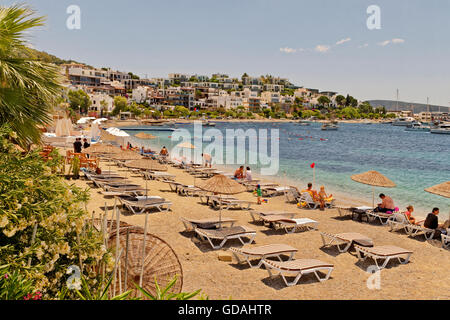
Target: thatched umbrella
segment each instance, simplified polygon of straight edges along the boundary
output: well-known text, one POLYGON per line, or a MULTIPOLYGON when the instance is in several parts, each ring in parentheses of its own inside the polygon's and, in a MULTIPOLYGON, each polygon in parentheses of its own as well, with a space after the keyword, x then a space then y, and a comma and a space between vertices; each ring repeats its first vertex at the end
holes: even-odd
MULTIPOLYGON (((450 198, 450 181, 448 181, 438 185, 425 189, 425 191, 433 194, 441 196, 446 198, 450 198)), ((449 221, 450 219, 450 211, 449 213, 449 221)))
POLYGON ((166 171, 168 170, 167 166, 165 166, 154 160, 150 159, 138 159, 140 160, 135 160, 126 162, 125 165, 126 167, 131 168, 144 170, 157 171, 166 171))
POLYGON ((122 152, 123 151, 119 148, 111 145, 98 144, 94 144, 87 148, 82 151, 83 153, 92 154, 118 154, 122 152))
POLYGON ((113 159, 121 161, 133 160, 137 160, 142 159, 142 156, 135 152, 131 151, 122 151, 121 153, 112 156, 113 159))
POLYGON ((374 203, 375 201, 375 195, 374 188, 375 186, 379 187, 390 188, 396 187, 396 184, 392 181, 380 173, 376 171, 369 171, 367 172, 351 176, 351 179, 357 182, 365 184, 370 185, 372 186, 373 200, 373 207, 375 207, 374 203))
POLYGON ((176 146, 178 148, 192 149, 196 149, 196 147, 190 143, 189 142, 185 142, 183 143, 182 143, 176 146))
POLYGON ((156 136, 153 136, 153 135, 142 132, 137 134, 134 136, 140 139, 146 139, 144 140, 151 139, 156 139, 156 136))
MULTIPOLYGON (((241 193, 246 191, 245 187, 234 180, 230 179, 223 175, 216 175, 211 178, 205 181, 201 181, 196 185, 199 189, 221 195, 232 195, 241 193)), ((221 229, 222 207, 221 202, 219 205, 220 210, 219 219, 219 225, 221 229)), ((221 199, 219 195, 219 203, 221 199)))

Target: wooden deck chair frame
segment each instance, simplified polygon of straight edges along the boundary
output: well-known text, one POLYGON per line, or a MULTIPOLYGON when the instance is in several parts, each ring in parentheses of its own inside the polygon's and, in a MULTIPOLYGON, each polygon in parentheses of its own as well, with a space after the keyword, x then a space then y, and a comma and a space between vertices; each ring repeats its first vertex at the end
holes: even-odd
POLYGON ((323 246, 326 247, 336 246, 339 252, 343 253, 347 252, 350 248, 352 244, 352 241, 346 241, 342 239, 336 237, 336 235, 324 232, 320 232, 323 243, 323 246))

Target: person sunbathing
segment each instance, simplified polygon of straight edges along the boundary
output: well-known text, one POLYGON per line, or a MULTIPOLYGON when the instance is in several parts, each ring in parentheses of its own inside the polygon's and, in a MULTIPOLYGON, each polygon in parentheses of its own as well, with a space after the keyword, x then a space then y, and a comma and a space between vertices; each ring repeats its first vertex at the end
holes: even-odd
POLYGON ((395 207, 394 202, 391 197, 387 196, 383 194, 381 194, 378 196, 382 199, 382 203, 378 204, 377 208, 374 209, 374 212, 378 212, 387 213, 388 211, 392 213, 395 211, 395 207))
POLYGON ((406 216, 410 222, 410 223, 415 224, 416 224, 416 220, 412 215, 412 214, 414 211, 414 207, 411 205, 409 205, 406 209, 408 210, 405 213, 406 216))
POLYGON ((325 207, 325 203, 327 202, 331 202, 333 200, 333 196, 332 194, 328 195, 327 194, 325 191, 324 185, 320 187, 320 192, 318 193, 320 205, 320 210, 322 210, 323 211, 325 207))
POLYGON ((244 177, 244 166, 241 166, 241 167, 237 169, 234 175, 234 178, 237 180, 243 179, 244 177))

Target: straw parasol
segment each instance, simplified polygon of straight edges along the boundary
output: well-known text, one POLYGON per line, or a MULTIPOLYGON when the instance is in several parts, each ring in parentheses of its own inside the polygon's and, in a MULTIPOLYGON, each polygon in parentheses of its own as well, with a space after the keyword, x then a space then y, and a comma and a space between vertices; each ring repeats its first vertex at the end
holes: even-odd
POLYGON ((151 139, 156 139, 156 136, 153 136, 153 135, 142 132, 137 134, 134 136, 140 139, 144 139, 146 140, 151 139))
MULTIPOLYGON (((441 196, 446 198, 450 198, 450 181, 448 181, 438 185, 425 189, 425 191, 433 194, 441 196)), ((449 221, 450 219, 450 211, 449 213, 449 221)))
POLYGON ((150 159, 141 159, 137 160, 131 161, 125 163, 125 166, 129 168, 140 169, 144 170, 157 171, 166 171, 168 170, 167 166, 165 166, 154 160, 150 159))
MULTIPOLYGON (((119 242, 121 248, 126 248, 126 253, 121 255, 119 272, 122 273, 120 277, 124 290, 132 290, 137 297, 139 293, 134 284, 142 283, 142 287, 153 295, 156 295, 155 279, 160 287, 165 288, 176 275, 178 280, 171 289, 171 292, 176 294, 181 292, 183 281, 183 273, 181 264, 174 250, 162 239, 152 234, 144 234, 144 229, 137 227, 127 227, 119 229, 119 242), (144 239, 145 243, 144 253, 142 250, 144 239), (142 266, 143 267, 142 280, 140 282, 142 266)), ((117 232, 112 232, 109 238, 109 246, 113 247, 117 239, 117 232)))
POLYGON ((375 207, 374 203, 375 201, 375 197, 374 188, 375 186, 379 187, 390 188, 396 187, 396 184, 388 178, 376 171, 369 171, 367 172, 351 176, 351 179, 355 181, 363 184, 370 185, 372 186, 373 200, 373 207, 375 207))
POLYGON ((94 144, 87 148, 82 151, 83 153, 92 154, 117 154, 122 152, 122 150, 120 148, 112 146, 113 145, 95 144, 94 144))
POLYGON ((190 143, 189 142, 185 142, 183 143, 182 143, 176 146, 178 148, 192 149, 196 149, 196 147, 190 143))
POLYGON ((121 153, 112 156, 113 159, 121 161, 133 160, 137 160, 142 159, 142 156, 135 152, 131 151, 122 151, 121 153))
MULTIPOLYGON (((227 195, 231 195, 241 193, 246 191, 245 187, 234 180, 230 179, 223 175, 216 175, 211 178, 205 181, 201 181, 196 185, 199 189, 221 195, 223 194, 227 195)), ((220 224, 219 225, 221 229, 222 207, 221 203, 219 206, 220 210, 219 219, 220 224)))

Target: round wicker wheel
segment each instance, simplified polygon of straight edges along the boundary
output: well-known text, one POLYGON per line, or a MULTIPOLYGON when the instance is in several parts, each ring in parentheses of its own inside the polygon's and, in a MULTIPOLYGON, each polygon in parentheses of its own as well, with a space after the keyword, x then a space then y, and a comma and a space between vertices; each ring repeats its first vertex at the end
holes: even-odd
MULTIPOLYGON (((147 233, 146 237, 144 267, 142 287, 153 295, 156 294, 155 278, 160 288, 165 288, 174 277, 177 276, 177 283, 171 288, 171 292, 176 294, 181 292, 183 283, 183 276, 182 267, 176 254, 172 248, 163 240, 152 234, 147 233)), ((120 246, 123 250, 120 260, 120 268, 122 285, 123 291, 133 290, 135 296, 139 296, 139 292, 134 284, 139 285, 142 259, 142 253, 144 232, 143 228, 133 226, 119 229, 119 238, 120 246), (128 257, 126 257, 126 241, 127 229, 129 229, 128 257), (127 284, 125 289, 125 268, 127 264, 127 284)), ((115 249, 116 243, 116 233, 112 232, 109 238, 109 247, 115 249)))

